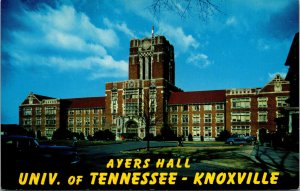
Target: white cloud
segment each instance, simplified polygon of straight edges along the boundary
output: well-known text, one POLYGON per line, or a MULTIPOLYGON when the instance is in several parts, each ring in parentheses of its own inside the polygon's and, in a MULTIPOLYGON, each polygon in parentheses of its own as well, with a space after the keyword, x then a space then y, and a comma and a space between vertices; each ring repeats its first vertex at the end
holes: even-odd
MULTIPOLYGON (((4 51, 10 55, 12 64, 24 67, 39 66, 56 67, 59 71, 77 70, 84 69, 90 71, 91 75, 91 79, 107 76, 116 77, 123 77, 127 75, 127 62, 123 60, 115 60, 112 56, 107 53, 106 48, 118 47, 119 43, 118 35, 111 29, 105 29, 95 26, 85 14, 78 12, 72 7, 68 6, 63 6, 57 9, 53 9, 45 5, 40 11, 25 11, 21 14, 17 16, 20 23, 26 27, 11 32, 11 43, 6 45, 4 51)), ((130 32, 126 25, 127 24, 115 25, 122 31, 130 32)))
POLYGON ((262 51, 266 51, 270 49, 271 48, 269 44, 270 43, 265 42, 267 41, 263 39, 259 39, 258 41, 257 39, 257 49, 262 51))
POLYGON ((136 38, 136 36, 135 36, 133 31, 129 29, 126 23, 125 22, 119 23, 115 23, 117 24, 112 23, 108 18, 104 18, 103 20, 104 24, 110 28, 113 28, 118 30, 129 36, 131 38, 136 38))
POLYGON ((212 64, 212 61, 210 61, 207 55, 201 53, 199 54, 193 54, 188 57, 187 62, 187 63, 192 64, 202 69, 207 67, 212 64))
POLYGON ((235 17, 230 17, 228 18, 227 18, 226 22, 225 22, 227 26, 232 26, 237 24, 237 21, 235 17))
POLYGON ((176 27, 166 24, 161 24, 159 28, 158 33, 162 34, 168 37, 169 40, 175 44, 173 44, 177 49, 177 51, 184 52, 188 50, 191 47, 195 49, 199 47, 199 43, 193 36, 189 34, 185 34, 185 33, 181 27, 176 27))

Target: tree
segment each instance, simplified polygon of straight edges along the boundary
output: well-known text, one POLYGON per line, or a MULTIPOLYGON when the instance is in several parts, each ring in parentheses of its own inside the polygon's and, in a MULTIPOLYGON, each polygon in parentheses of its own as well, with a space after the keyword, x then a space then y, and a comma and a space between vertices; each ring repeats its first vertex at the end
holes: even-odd
POLYGON ((207 18, 216 12, 221 12, 217 4, 212 0, 152 0, 152 4, 150 5, 150 9, 155 17, 159 17, 159 15, 162 11, 166 10, 167 11, 173 12, 178 15, 182 18, 186 18, 188 16, 197 15, 199 19, 207 20, 207 18))
POLYGON ((60 140, 71 139, 72 137, 72 132, 65 128, 59 128, 53 133, 52 138, 52 140, 60 140))
POLYGON ((222 130, 217 138, 216 136, 216 140, 219 141, 226 141, 231 135, 229 131, 225 130, 223 130, 223 132, 222 130))

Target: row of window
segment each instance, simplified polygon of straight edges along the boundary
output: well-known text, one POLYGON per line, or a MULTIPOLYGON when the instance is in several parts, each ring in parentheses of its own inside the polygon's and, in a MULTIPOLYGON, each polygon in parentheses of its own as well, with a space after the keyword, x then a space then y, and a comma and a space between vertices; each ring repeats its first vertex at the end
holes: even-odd
MULTIPOLYGON (((223 123, 224 121, 224 114, 222 113, 217 113, 216 116, 215 121, 216 119, 216 123, 223 123)), ((200 114, 193 114, 192 119, 193 124, 199 124, 200 122, 200 114)), ((207 123, 212 123, 212 114, 204 114, 204 122, 207 123)), ((181 121, 183 123, 189 123, 189 115, 185 114, 183 116, 182 114, 181 121)), ((177 124, 178 122, 178 115, 171 115, 171 123, 173 124, 177 124)))
MULTIPOLYGON (((56 115, 56 107, 45 107, 45 114, 48 115, 56 115)), ((31 107, 25 107, 23 110, 23 115, 25 116, 29 116, 33 114, 33 110, 32 112, 33 108, 31 107)), ((36 107, 35 110, 35 115, 41 115, 42 113, 42 108, 40 107, 36 107)))
MULTIPOLYGON (((68 126, 74 126, 74 125, 78 126, 82 126, 84 122, 85 127, 86 126, 90 126, 92 124, 94 126, 96 126, 100 124, 99 118, 98 117, 94 117, 93 116, 92 121, 90 117, 84 117, 86 118, 78 117, 77 117, 75 122, 74 117, 69 117, 68 120, 68 126)), ((105 124, 105 117, 102 117, 101 120, 101 124, 105 124)))
MULTIPOLYGON (((251 113, 249 112, 232 112, 231 115, 231 122, 250 122, 251 120, 251 113)), ((259 111, 258 114, 258 122, 267 122, 268 120, 268 112, 266 111, 259 111)), ((224 123, 224 114, 222 113, 217 113, 215 117, 216 124, 217 123, 224 123)), ((195 124, 199 124, 200 122, 200 114, 193 114, 192 117, 192 123, 195 124)), ((212 123, 212 114, 204 114, 204 123, 212 123)), ((189 123, 189 115, 185 114, 184 113, 181 117, 181 122, 184 123, 189 123)), ((171 123, 173 124, 177 124, 178 122, 178 115, 171 115, 171 123)), ((282 114, 280 112, 276 112, 276 117, 278 118, 282 117, 282 114)))
MULTIPOLYGON (((235 109, 246 108, 250 108, 251 106, 251 98, 232 98, 231 101, 231 108, 235 109)), ((287 105, 286 101, 288 97, 286 96, 280 96, 276 97, 276 106, 279 107, 283 107, 287 106, 287 105)), ((258 107, 261 108, 267 108, 268 106, 268 97, 259 97, 258 99, 257 97, 258 107)))
MULTIPOLYGON (((48 126, 55 126, 56 124, 56 116, 46 116, 45 121, 45 125, 48 126)), ((24 118, 23 121, 23 125, 26 126, 32 125, 32 118, 24 118)), ((35 125, 42 125, 42 121, 41 117, 37 117, 35 120, 35 125)))
POLYGON ((86 136, 93 135, 98 131, 101 130, 97 127, 91 128, 83 128, 79 127, 75 128, 71 127, 72 128, 68 128, 69 131, 78 133, 82 133, 86 136))
POLYGON ((92 114, 96 114, 103 113, 101 109, 92 109, 82 110, 76 109, 78 110, 69 110, 68 113, 70 115, 80 115, 85 114, 87 115, 92 114))
MULTIPOLYGON (((233 109, 250 108, 251 106, 251 98, 232 98, 231 101, 231 108, 233 109)), ((203 110, 206 111, 211 111, 214 105, 208 104, 204 104, 206 105, 192 105, 192 111, 200 111, 201 107, 203 107, 203 110)), ((286 96, 280 96, 276 97, 276 106, 279 107, 283 107, 287 106, 287 105, 286 101, 288 97, 286 96)), ((188 112, 190 107, 188 106, 190 105, 184 105, 180 106, 174 105, 175 106, 170 106, 170 111, 175 112, 179 111, 180 110, 184 112, 188 112)), ((257 97, 258 107, 261 108, 267 108, 268 106, 268 97, 259 97, 258 99, 257 97)), ((216 110, 224 110, 224 104, 215 104, 216 110)))
POLYGON ((200 127, 201 126, 196 126, 192 127, 192 132, 190 132, 189 128, 185 126, 183 127, 182 127, 181 131, 178 131, 178 127, 173 127, 171 128, 175 135, 183 135, 181 136, 186 137, 190 134, 192 134, 193 138, 200 138, 201 134, 201 131, 204 132, 204 137, 212 137, 213 133, 212 134, 213 130, 215 131, 215 135, 217 136, 221 133, 220 132, 224 130, 224 126, 218 126, 214 128, 210 126, 200 127))
MULTIPOLYGON (((192 105, 192 111, 200 111, 201 107, 202 107, 204 111, 211 111, 214 105, 208 104, 204 104, 206 105, 192 105)), ((170 111, 175 112, 179 111, 180 110, 184 112, 190 111, 189 110, 189 105, 183 105, 181 106, 174 105, 170 106, 170 111)), ((216 104, 215 106, 217 110, 224 110, 224 104, 216 104)))
MULTIPOLYGON (((183 126, 180 132, 178 129, 178 127, 173 127, 171 128, 175 135, 181 135, 185 137, 186 137, 190 134, 192 134, 193 138, 200 138, 202 132, 204 133, 204 137, 213 137, 213 131, 215 131, 215 137, 219 136, 222 131, 224 130, 224 126, 217 126, 214 128, 211 126, 203 126, 205 127, 196 126, 192 127, 192 131, 191 133, 189 127, 183 126)), ((240 125, 236 126, 232 126, 231 129, 231 133, 234 134, 238 134, 248 136, 251 134, 251 126, 247 125, 240 125)))

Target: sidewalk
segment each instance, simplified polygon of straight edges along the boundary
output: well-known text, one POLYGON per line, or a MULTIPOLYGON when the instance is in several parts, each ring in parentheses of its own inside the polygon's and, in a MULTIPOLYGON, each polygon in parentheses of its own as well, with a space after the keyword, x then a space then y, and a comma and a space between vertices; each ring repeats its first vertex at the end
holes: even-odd
POLYGON ((275 149, 270 147, 262 146, 254 146, 250 156, 251 158, 252 159, 271 169, 280 171, 284 173, 287 173, 292 176, 298 176, 299 174, 299 153, 297 152, 288 151, 283 149, 275 149))

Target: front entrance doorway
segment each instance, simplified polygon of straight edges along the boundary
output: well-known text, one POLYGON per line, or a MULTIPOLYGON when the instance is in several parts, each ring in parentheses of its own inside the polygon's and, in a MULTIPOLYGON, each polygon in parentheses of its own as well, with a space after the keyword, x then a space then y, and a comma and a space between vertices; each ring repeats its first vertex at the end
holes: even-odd
POLYGON ((134 120, 130 120, 125 124, 126 130, 126 138, 130 138, 128 139, 138 137, 138 126, 137 122, 133 121, 134 120))

